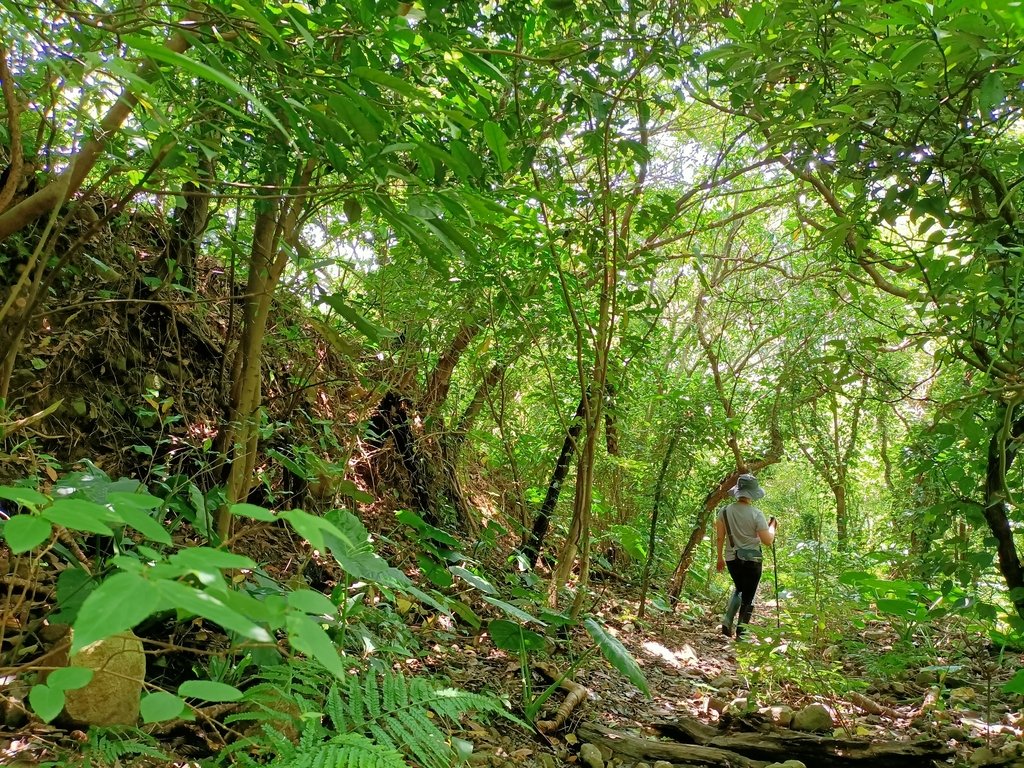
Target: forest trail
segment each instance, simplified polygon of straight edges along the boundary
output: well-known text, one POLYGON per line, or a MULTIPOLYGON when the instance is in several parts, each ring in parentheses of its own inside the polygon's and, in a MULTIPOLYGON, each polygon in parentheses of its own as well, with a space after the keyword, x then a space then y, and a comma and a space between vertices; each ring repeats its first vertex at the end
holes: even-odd
MULTIPOLYGON (((821 658, 792 662, 793 653, 813 653, 791 638, 787 626, 777 628, 774 599, 769 590, 757 607, 752 631, 742 640, 727 639, 719 632, 718 606, 690 606, 677 613, 648 610, 648 622, 635 620, 637 604, 628 594, 606 594, 598 613, 639 663, 650 685, 650 699, 597 657, 592 657, 572 678, 587 689, 586 700, 574 711, 561 731, 532 738, 530 733, 500 733, 482 727, 469 733, 477 747, 472 762, 500 767, 578 764, 593 768, 629 768, 655 765, 740 766, 798 765, 784 761, 797 758, 804 766, 936 766, 968 763, 974 766, 1024 766, 1021 713, 998 691, 1006 676, 993 680, 994 664, 979 656, 974 663, 949 664, 947 673, 930 667, 906 669, 890 678, 874 676, 868 662, 899 650, 900 638, 893 628, 872 622, 862 637, 875 647, 871 654, 846 655, 838 646, 827 646, 821 658), (832 718, 813 733, 784 726, 807 705, 820 712, 822 704, 832 718), (802 666, 814 691, 804 690, 799 680, 784 679, 802 666), (847 693, 828 692, 844 686, 847 693)), ((485 644, 478 646, 435 648, 434 670, 471 689, 483 681, 503 690, 513 703, 521 694, 518 663, 485 644)), ((968 636, 954 631, 942 641, 954 654, 968 636)), ((553 711, 563 696, 556 693, 547 707, 553 711)))

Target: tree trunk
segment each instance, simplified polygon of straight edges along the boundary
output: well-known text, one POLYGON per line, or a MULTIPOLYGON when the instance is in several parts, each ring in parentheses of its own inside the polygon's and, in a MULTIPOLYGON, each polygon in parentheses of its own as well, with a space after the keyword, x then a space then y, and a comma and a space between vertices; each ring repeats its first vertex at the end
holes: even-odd
MULTIPOLYGON (((232 369, 231 404, 228 425, 224 431, 222 449, 229 465, 226 487, 226 504, 218 515, 218 533, 223 539, 230 535, 231 522, 230 505, 246 500, 251 489, 258 439, 259 414, 262 398, 262 349, 273 296, 288 260, 288 251, 280 246, 282 241, 291 242, 297 237, 297 225, 306 194, 300 192, 257 213, 248 273, 247 294, 243 309, 243 326, 232 369)), ((316 162, 308 159, 295 173, 292 187, 307 191, 316 162)))
POLYGON ((540 552, 550 525, 550 520, 556 506, 575 451, 579 434, 582 428, 585 411, 585 400, 581 399, 572 421, 568 428, 548 486, 545 498, 535 518, 531 532, 523 546, 523 555, 532 568, 536 567, 540 552))
POLYGON ((411 425, 411 415, 414 409, 411 401, 393 389, 385 394, 377 408, 369 426, 375 435, 369 440, 372 446, 381 448, 389 437, 393 439, 402 464, 409 478, 413 507, 429 524, 437 526, 438 522, 430 500, 430 476, 426 464, 416 447, 416 438, 411 425))
POLYGON ((839 482, 833 485, 831 489, 835 498, 836 510, 837 545, 840 552, 846 551, 849 547, 847 510, 847 491, 845 483, 845 472, 839 470, 839 482))
POLYGON ((1001 406, 1000 412, 1005 416, 1003 424, 992 437, 989 445, 986 474, 984 514, 990 530, 996 539, 999 568, 1009 590, 1011 599, 1019 616, 1024 620, 1024 573, 1014 539, 1007 512, 1008 491, 1006 485, 1006 474, 1016 457, 1019 447, 1019 440, 1024 434, 1024 417, 1019 417, 1014 420, 1016 404, 1007 411, 1007 406, 1001 406))
POLYGON ((464 352, 480 332, 482 325, 479 321, 466 321, 460 327, 453 338, 448 348, 441 356, 428 378, 425 392, 420 402, 420 407, 424 415, 429 416, 445 401, 449 392, 454 371, 464 352))
POLYGON ((213 178, 213 162, 209 160, 200 160, 200 174, 201 181, 198 185, 190 180, 183 185, 182 192, 185 202, 184 207, 176 210, 175 217, 168 246, 168 259, 172 260, 181 274, 180 284, 190 289, 194 289, 196 284, 196 266, 198 254, 198 243, 207 228, 210 203, 209 192, 213 178))
MULTIPOLYGON (((0 215, 0 242, 60 205, 76 192, 103 152, 110 137, 116 133, 138 103, 138 98, 133 89, 139 87, 134 83, 145 83, 156 71, 156 66, 147 60, 136 69, 132 84, 122 90, 117 100, 104 116, 92 137, 85 141, 80 151, 70 161, 67 170, 35 193, 0 215)), ((165 42, 165 48, 174 53, 182 53, 191 45, 182 33, 176 32, 165 42)), ((194 28, 194 15, 188 14, 183 21, 194 28)))
POLYGON ((465 440, 476 418, 479 414, 493 389, 504 376, 508 367, 506 363, 499 362, 494 364, 485 375, 474 394, 473 398, 465 409, 451 437, 457 450, 465 440))
POLYGON ((643 572, 638 617, 642 619, 645 615, 646 600, 655 553, 660 506, 671 460, 679 439, 679 430, 673 430, 661 466, 656 482, 653 501, 650 532, 648 544, 648 553, 643 572))

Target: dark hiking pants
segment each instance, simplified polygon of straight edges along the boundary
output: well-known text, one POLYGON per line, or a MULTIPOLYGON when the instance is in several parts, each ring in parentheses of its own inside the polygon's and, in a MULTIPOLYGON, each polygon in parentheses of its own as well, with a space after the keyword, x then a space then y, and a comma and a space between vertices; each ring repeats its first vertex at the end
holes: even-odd
POLYGON ((737 627, 737 633, 739 633, 739 627, 749 622, 752 615, 754 597, 762 575, 763 565, 761 561, 744 561, 737 558, 725 562, 735 587, 735 591, 740 597, 739 617, 737 627))

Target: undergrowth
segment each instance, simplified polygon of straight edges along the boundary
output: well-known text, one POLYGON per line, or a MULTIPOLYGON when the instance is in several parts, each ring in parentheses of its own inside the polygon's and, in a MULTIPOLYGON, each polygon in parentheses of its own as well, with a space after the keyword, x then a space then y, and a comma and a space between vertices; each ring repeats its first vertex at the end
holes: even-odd
POLYGON ((256 768, 265 764, 281 768, 296 766, 351 766, 355 768, 380 768, 403 765, 403 754, 426 768, 447 768, 460 757, 442 726, 456 727, 462 715, 469 712, 517 721, 497 697, 465 692, 426 678, 410 677, 384 669, 354 670, 343 681, 332 677, 314 664, 301 662, 266 670, 264 681, 248 691, 245 698, 252 706, 248 711, 225 718, 227 723, 249 723, 258 726, 221 754, 221 763, 229 758, 236 764, 256 768), (302 733, 297 743, 292 743, 296 732, 302 733))

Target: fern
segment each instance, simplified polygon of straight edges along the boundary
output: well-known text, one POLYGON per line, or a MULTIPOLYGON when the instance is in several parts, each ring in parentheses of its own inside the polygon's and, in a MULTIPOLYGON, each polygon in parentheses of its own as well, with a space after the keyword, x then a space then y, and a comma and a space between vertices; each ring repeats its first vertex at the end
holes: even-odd
POLYGON ((283 669, 268 669, 263 682, 246 693, 257 710, 233 716, 232 720, 262 720, 262 735, 252 735, 222 752, 221 761, 231 755, 234 762, 253 768, 260 765, 251 754, 274 755, 269 765, 278 768, 396 768, 404 766, 403 753, 425 768, 446 768, 458 761, 446 735, 439 726, 456 725, 462 714, 469 711, 502 717, 522 725, 497 698, 440 686, 427 678, 408 678, 387 670, 353 674, 341 682, 315 665, 300 662, 283 669), (297 745, 291 743, 273 727, 275 722, 300 720, 306 721, 297 745))
POLYGON ((379 744, 405 750, 426 768, 446 768, 452 764, 455 757, 446 734, 442 732, 431 715, 453 725, 467 711, 500 716, 517 722, 497 698, 470 693, 451 688, 439 688, 434 682, 424 678, 407 678, 400 674, 386 672, 381 675, 372 670, 362 678, 353 675, 345 682, 332 684, 327 694, 325 711, 336 732, 360 733, 372 736, 379 744))
POLYGON ((376 744, 365 737, 354 733, 347 733, 334 736, 327 741, 319 744, 312 750, 297 750, 296 754, 291 756, 279 756, 270 766, 274 768, 408 768, 401 753, 392 747, 376 744))
POLYGON ((168 754, 160 749, 156 740, 150 735, 141 730, 133 728, 104 728, 94 727, 89 729, 87 741, 76 750, 77 754, 66 756, 48 765, 58 766, 64 768, 71 766, 87 766, 91 768, 102 768, 134 764, 133 758, 151 757, 160 764, 171 764, 172 760, 168 754))

